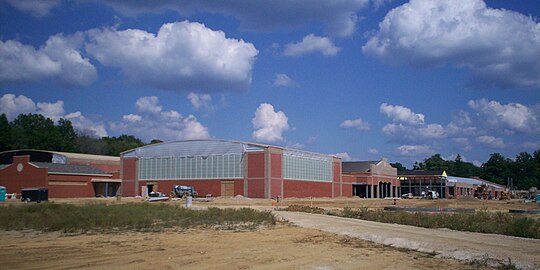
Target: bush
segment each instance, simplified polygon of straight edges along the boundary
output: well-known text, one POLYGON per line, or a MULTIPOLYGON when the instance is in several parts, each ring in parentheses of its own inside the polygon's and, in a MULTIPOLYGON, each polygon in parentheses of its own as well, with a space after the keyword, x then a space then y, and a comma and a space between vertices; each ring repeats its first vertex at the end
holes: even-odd
POLYGON ((79 206, 68 204, 43 203, 20 206, 4 206, 0 212, 0 229, 7 230, 19 230, 30 229, 46 231, 80 232, 93 231, 101 231, 125 229, 140 231, 158 231, 168 228, 183 228, 217 226, 221 228, 253 228, 260 225, 268 225, 275 224, 275 217, 269 212, 262 212, 248 208, 234 209, 226 209, 210 208, 206 210, 195 210, 163 204, 136 203, 115 205, 93 204, 79 206))

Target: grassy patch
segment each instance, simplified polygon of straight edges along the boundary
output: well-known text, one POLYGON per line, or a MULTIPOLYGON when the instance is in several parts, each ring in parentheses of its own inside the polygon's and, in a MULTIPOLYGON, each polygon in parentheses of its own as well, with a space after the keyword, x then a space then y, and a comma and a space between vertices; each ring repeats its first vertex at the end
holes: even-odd
POLYGON ((226 209, 210 208, 206 210, 193 210, 171 205, 161 204, 139 203, 112 205, 97 204, 81 205, 46 203, 41 204, 31 204, 23 206, 13 206, 3 207, 0 213, 0 230, 20 230, 31 229, 43 231, 79 232, 96 231, 122 230, 149 231, 159 231, 169 228, 215 227, 227 229, 251 229, 263 225, 275 224, 275 217, 269 212, 262 212, 248 208, 234 209, 226 209))
POLYGON ((327 214, 351 218, 388 223, 394 223, 429 228, 447 228, 455 230, 497 234, 540 239, 540 220, 506 213, 494 212, 489 212, 484 210, 473 213, 429 213, 415 212, 385 211, 380 209, 372 210, 365 208, 345 208, 341 211, 337 210, 328 211, 321 208, 315 208, 307 206, 296 206, 292 205, 285 209, 288 211, 298 211, 312 213, 327 214))

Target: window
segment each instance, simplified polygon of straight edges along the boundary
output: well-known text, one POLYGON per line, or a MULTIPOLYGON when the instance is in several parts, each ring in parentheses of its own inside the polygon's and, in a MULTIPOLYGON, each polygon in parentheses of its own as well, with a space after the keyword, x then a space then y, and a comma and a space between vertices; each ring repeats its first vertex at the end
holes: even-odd
POLYGON ((283 175, 284 179, 298 180, 302 180, 319 181, 331 182, 333 178, 332 165, 332 159, 328 157, 324 156, 318 157, 315 156, 313 157, 297 155, 293 155, 285 153, 283 157, 283 175))
POLYGON ((196 156, 178 157, 156 158, 144 158, 139 160, 139 179, 144 180, 171 179, 234 179, 243 178, 243 162, 241 154, 225 154, 221 155, 214 155, 196 156))

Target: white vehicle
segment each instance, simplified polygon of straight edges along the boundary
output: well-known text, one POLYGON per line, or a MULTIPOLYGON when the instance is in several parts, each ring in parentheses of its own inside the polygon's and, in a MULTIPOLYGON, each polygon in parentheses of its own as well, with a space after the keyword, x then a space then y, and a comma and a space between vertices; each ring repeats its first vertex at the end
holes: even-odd
POLYGON ((438 199, 439 197, 439 193, 437 191, 427 190, 426 191, 422 191, 421 195, 423 199, 438 199))

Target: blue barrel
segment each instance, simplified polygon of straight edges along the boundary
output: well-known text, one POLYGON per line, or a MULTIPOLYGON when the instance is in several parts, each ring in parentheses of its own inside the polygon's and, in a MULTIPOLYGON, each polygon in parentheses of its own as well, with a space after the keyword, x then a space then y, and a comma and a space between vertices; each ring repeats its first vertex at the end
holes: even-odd
POLYGON ((0 186, 0 202, 4 202, 6 199, 6 187, 2 186, 0 186))
POLYGON ((536 202, 539 203, 540 203, 540 194, 536 194, 536 202))

